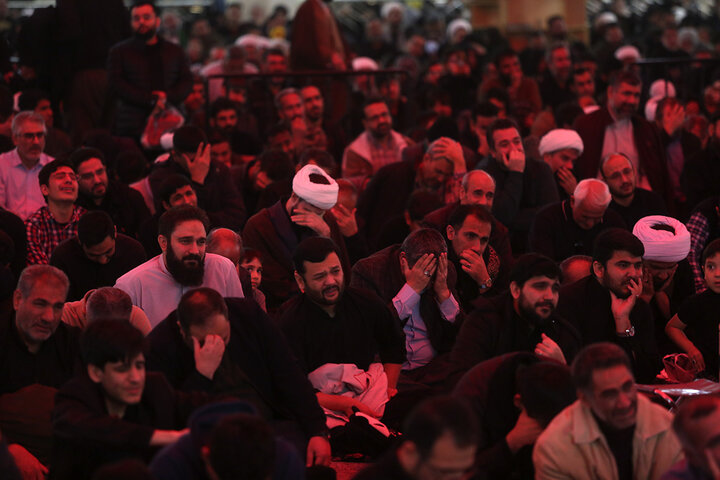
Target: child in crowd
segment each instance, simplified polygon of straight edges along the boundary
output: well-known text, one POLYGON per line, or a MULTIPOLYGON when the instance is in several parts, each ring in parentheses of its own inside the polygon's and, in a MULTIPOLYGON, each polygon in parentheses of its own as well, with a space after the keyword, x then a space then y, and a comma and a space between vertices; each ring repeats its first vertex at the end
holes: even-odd
POLYGON ((263 271, 262 262, 259 251, 251 248, 245 248, 239 265, 246 270, 250 275, 253 297, 263 310, 267 312, 266 308, 265 295, 258 289, 262 280, 262 273, 263 271))

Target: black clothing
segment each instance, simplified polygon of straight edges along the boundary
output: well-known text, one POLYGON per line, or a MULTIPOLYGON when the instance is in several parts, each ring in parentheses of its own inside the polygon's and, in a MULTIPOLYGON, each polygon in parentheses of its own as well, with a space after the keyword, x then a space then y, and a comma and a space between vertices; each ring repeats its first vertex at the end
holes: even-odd
POLYGON ((158 236, 159 218, 165 212, 164 211, 158 211, 141 224, 138 233, 138 239, 146 252, 148 259, 158 255, 162 252, 158 242, 158 236))
POLYGON ((533 352, 536 345, 542 341, 541 335, 544 333, 559 345, 569 365, 581 346, 580 334, 570 323, 554 313, 539 326, 532 325, 527 319, 520 317, 515 310, 511 293, 507 293, 490 299, 482 298, 476 302, 476 310, 465 319, 450 355, 451 362, 459 369, 466 370, 487 359, 512 352, 522 351, 533 352))
POLYGON ((611 310, 611 298, 610 291, 599 283, 595 277, 591 275, 561 288, 557 312, 575 326, 580 333, 583 346, 598 342, 609 342, 617 344, 625 350, 631 360, 636 380, 640 383, 652 383, 660 369, 660 360, 658 356, 654 333, 653 319, 649 306, 638 298, 630 314, 630 323, 635 329, 635 335, 631 337, 617 337, 615 323, 611 310))
POLYGON ((669 214, 663 198, 656 192, 640 188, 635 188, 634 197, 630 205, 626 207, 619 204, 614 200, 610 202, 608 209, 617 212, 622 218, 627 228, 632 230, 636 222, 645 216, 654 215, 663 215, 667 216, 669 214))
POLYGON ((553 111, 563 104, 568 102, 572 103, 576 102, 576 97, 570 87, 571 81, 567 80, 565 87, 561 87, 549 71, 546 71, 539 85, 540 94, 545 107, 550 107, 553 111))
POLYGON ((97 468, 104 464, 129 458, 138 458, 148 461, 156 449, 148 445, 155 429, 170 430, 179 430, 185 427, 188 418, 195 408, 212 400, 208 396, 197 392, 192 395, 174 391, 162 374, 147 372, 141 401, 135 405, 128 405, 122 419, 108 415, 103 390, 85 374, 79 375, 64 385, 57 394, 53 411, 54 457, 51 478, 61 480, 89 479, 97 468))
POLYGON ((687 327, 685 333, 688 338, 702 353, 705 364, 705 369, 702 376, 716 378, 718 373, 718 313, 720 309, 720 295, 708 289, 700 293, 696 294, 687 299, 681 306, 677 313, 679 318, 687 327))
POLYGON ((633 470, 633 461, 632 457, 633 449, 633 440, 635 429, 635 425, 619 430, 604 422, 595 415, 593 415, 615 459, 618 470, 618 476, 619 480, 631 480, 634 478, 632 474, 633 470))
POLYGON ((20 274, 26 265, 27 253, 27 235, 25 225, 22 219, 10 211, 0 208, 0 230, 6 233, 13 241, 14 251, 14 255, 9 265, 16 278, 19 278, 20 274))
POLYGON ((353 480, 413 480, 413 478, 405 472, 400 464, 399 464, 395 450, 393 450, 386 455, 380 462, 371 465, 361 470, 358 474, 353 477, 353 480))
POLYGON ((144 41, 134 38, 127 39, 113 46, 108 54, 108 88, 117 100, 115 119, 115 133, 121 136, 139 137, 154 106, 156 100, 151 91, 159 90, 165 92, 169 104, 180 105, 190 92, 192 85, 192 77, 186 56, 181 47, 158 37, 158 42, 152 46, 146 45, 144 41))
POLYGON ((119 232, 134 238, 137 237, 140 226, 151 216, 150 212, 141 194, 136 190, 120 182, 110 179, 106 193, 100 205, 96 204, 93 199, 79 192, 76 204, 83 207, 89 211, 96 210, 102 210, 110 215, 119 232))
POLYGON ((252 299, 227 298, 225 302, 228 306, 231 329, 230 341, 226 347, 225 356, 227 369, 221 375, 219 370, 212 381, 196 371, 193 351, 183 341, 174 312, 154 328, 148 337, 151 347, 148 357, 148 369, 163 372, 174 387, 182 391, 233 392, 239 387, 271 408, 275 418, 296 420, 308 437, 325 431, 325 417, 318 405, 310 384, 292 356, 283 336, 271 323, 267 316, 252 299), (230 370, 233 365, 240 370, 230 370))
MULTIPOLYGON (((228 167, 212 160, 203 184, 192 181, 192 187, 196 194, 199 207, 208 214, 212 228, 223 227, 238 231, 245 224, 246 214, 242 198, 235 185, 228 167)), ((177 162, 171 158, 166 161, 155 165, 149 177, 149 183, 154 196, 157 210, 162 210, 160 191, 165 180, 172 174, 179 174, 190 178, 189 173, 177 162)))
POLYGON ((73 301, 80 300, 89 290, 107 286, 113 286, 119 277, 146 261, 145 251, 139 242, 125 235, 118 233, 115 242, 115 251, 108 263, 103 264, 90 260, 86 255, 77 237, 73 237, 63 242, 54 250, 50 259, 50 265, 57 267, 66 273, 70 281, 70 288, 68 294, 67 301, 73 301))
POLYGON ((379 354, 381 363, 403 364, 406 354, 404 337, 399 323, 392 315, 380 299, 371 292, 347 286, 340 301, 336 305, 335 316, 331 317, 321 308, 305 295, 298 296, 285 303, 278 314, 278 322, 303 370, 307 374, 326 363, 344 363, 353 364, 366 371, 379 354))
POLYGON ((38 352, 34 354, 30 352, 20 336, 13 316, 2 321, 0 329, 0 394, 14 392, 24 387, 35 384, 58 388, 74 375, 79 368, 80 364, 78 339, 80 334, 80 329, 68 326, 61 322, 55 331, 47 340, 43 342, 38 352))
POLYGON ((687 205, 692 209, 701 202, 710 197, 720 195, 720 145, 715 140, 711 139, 707 145, 706 149, 687 159, 685 163, 681 177, 681 185, 683 192, 687 198, 687 205))
POLYGON ((534 219, 529 238, 529 250, 538 253, 545 255, 558 262, 575 255, 591 255, 595 238, 603 231, 612 227, 627 228, 619 214, 612 210, 606 209, 601 222, 595 225, 589 230, 583 229, 575 222, 569 200, 567 200, 550 205, 541 210, 534 219))

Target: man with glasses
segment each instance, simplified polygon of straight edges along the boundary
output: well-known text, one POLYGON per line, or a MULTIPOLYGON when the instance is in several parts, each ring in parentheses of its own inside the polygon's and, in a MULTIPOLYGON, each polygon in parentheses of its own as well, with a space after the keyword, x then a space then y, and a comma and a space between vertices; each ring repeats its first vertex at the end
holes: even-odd
POLYGON ((63 241, 77 235, 78 223, 82 215, 87 211, 83 208, 75 205, 78 193, 78 184, 77 177, 69 162, 58 160, 54 160, 42 168, 38 175, 38 179, 40 190, 47 203, 39 209, 25 221, 28 245, 27 256, 27 265, 38 264, 47 264, 54 249, 63 241))
POLYGON ((41 115, 28 111, 24 111, 15 116, 12 123, 12 138, 16 148, 9 152, 0 155, 0 206, 14 213, 24 220, 45 204, 37 182, 38 174, 43 167, 54 159, 44 153, 46 129, 44 120, 41 115))
POLYGON ((105 158, 101 151, 93 148, 80 148, 70 156, 69 161, 77 172, 79 189, 77 204, 88 210, 100 210, 109 214, 119 232, 132 237, 136 237, 140 226, 152 216, 142 196, 138 191, 118 181, 109 179, 105 158))

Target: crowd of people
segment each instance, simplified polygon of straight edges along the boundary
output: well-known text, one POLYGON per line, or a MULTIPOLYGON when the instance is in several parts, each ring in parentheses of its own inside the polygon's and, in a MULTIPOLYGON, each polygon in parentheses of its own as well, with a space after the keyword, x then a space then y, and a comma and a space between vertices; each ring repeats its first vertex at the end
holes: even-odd
POLYGON ((418 10, 394 1, 362 10, 305 0, 292 16, 281 6, 265 19, 259 6, 245 16, 241 3, 217 2, 200 17, 160 10, 151 0, 61 1, 16 21, 0 9, 0 358, 0 477, 10 479, 269 479, 334 478, 333 460, 363 459, 368 464, 355 479, 519 478, 720 479, 720 396, 702 395, 681 401, 673 413, 639 391, 638 385, 719 378, 720 283, 720 70, 714 65, 713 20, 688 15, 681 21, 664 7, 635 18, 620 3, 592 19, 590 43, 571 37, 562 15, 548 18, 546 30, 507 40, 495 29, 476 30, 452 4, 418 10), (665 58, 666 66, 642 65, 642 58, 665 58))

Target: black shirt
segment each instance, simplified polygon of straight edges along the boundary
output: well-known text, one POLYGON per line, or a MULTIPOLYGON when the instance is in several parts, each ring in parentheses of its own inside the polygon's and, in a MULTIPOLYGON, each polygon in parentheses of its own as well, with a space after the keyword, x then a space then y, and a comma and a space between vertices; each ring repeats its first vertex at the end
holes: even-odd
POLYGON ((636 222, 643 217, 651 215, 669 215, 663 199, 658 193, 640 188, 636 188, 633 200, 630 205, 626 207, 619 204, 614 200, 610 203, 609 208, 615 211, 622 217, 628 229, 632 230, 636 222))
POLYGON ((718 360, 718 325, 720 321, 718 314, 720 310, 720 295, 708 289, 700 293, 693 295, 683 303, 677 313, 678 317, 687 327, 685 333, 688 338, 702 353, 706 366, 703 376, 710 376, 717 379, 719 365, 718 360))
POLYGON ((602 421, 597 416, 593 414, 598 425, 605 438, 612 453, 615 459, 618 471, 618 480, 633 480, 633 464, 632 460, 633 448, 633 438, 635 429, 635 425, 620 430, 616 429, 602 421))

